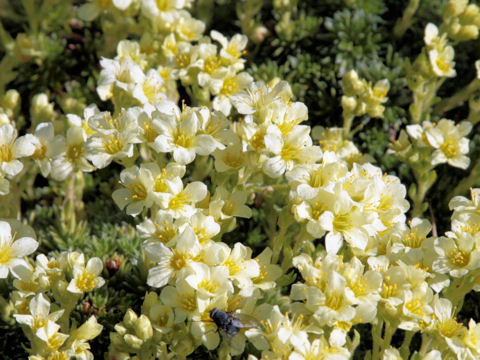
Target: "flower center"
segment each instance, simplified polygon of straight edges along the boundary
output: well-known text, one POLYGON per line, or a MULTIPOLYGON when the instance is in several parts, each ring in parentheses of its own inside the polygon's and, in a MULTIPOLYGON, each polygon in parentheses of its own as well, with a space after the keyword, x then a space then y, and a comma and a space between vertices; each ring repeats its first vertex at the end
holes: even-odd
POLYGON ((182 209, 187 202, 188 200, 187 193, 186 195, 183 191, 179 193, 174 197, 170 200, 169 204, 169 208, 173 210, 178 210, 182 209))
POLYGON ((470 256, 468 253, 458 249, 452 249, 454 250, 448 252, 446 254, 450 261, 452 265, 456 265, 455 266, 460 268, 464 267, 469 264, 470 256))
POLYGON ((150 124, 145 121, 143 122, 144 136, 148 143, 149 142, 153 142, 156 138, 158 136, 158 132, 150 126, 150 124))
POLYGON ((83 145, 69 145, 67 149, 66 154, 69 160, 70 159, 72 161, 78 160, 83 154, 84 153, 84 149, 83 145))
POLYGON ((166 225, 162 228, 161 229, 159 224, 155 224, 156 228, 156 230, 153 234, 153 236, 163 243, 168 243, 176 234, 175 228, 170 226, 166 225))
POLYGON ((235 76, 231 78, 229 78, 224 80, 223 86, 220 92, 224 95, 228 96, 234 94, 238 92, 239 85, 238 84, 238 78, 239 77, 235 76))
POLYGON ((451 140, 447 140, 440 146, 440 150, 444 153, 447 158, 452 158, 456 156, 459 152, 459 147, 457 142, 451 140))
POLYGON ((138 183, 133 183, 128 186, 128 190, 132 193, 131 198, 134 200, 142 200, 146 199, 147 195, 147 192, 145 188, 142 184, 138 183))
POLYGON ((412 229, 402 240, 403 244, 408 247, 413 248, 420 248, 425 238, 419 236, 416 229, 412 229))
POLYGON ((444 73, 446 73, 450 71, 451 69, 448 63, 443 60, 444 59, 438 58, 437 57, 436 63, 437 67, 444 73))
POLYGON ((175 129, 173 136, 174 138, 173 143, 177 146, 183 147, 186 148, 191 148, 192 146, 194 137, 189 135, 182 131, 177 129, 175 129))
POLYGON ((211 293, 215 293, 220 286, 220 284, 216 283, 209 279, 205 279, 201 281, 198 286, 201 288, 205 289, 207 292, 211 293))
POLYGON ((82 274, 78 276, 76 283, 77 283, 77 286, 81 291, 86 292, 93 290, 96 284, 96 275, 92 273, 85 269, 82 274))
POLYGON ((45 158, 46 156, 47 151, 47 147, 46 145, 42 143, 35 151, 32 156, 35 160, 41 160, 45 158))
POLYGON ((333 222, 334 229, 340 232, 345 231, 351 228, 352 227, 350 215, 348 214, 343 214, 341 215, 336 215, 334 220, 333 222))
POLYGON ((241 266, 232 259, 230 258, 226 260, 223 265, 227 267, 228 267, 230 275, 233 276, 240 271, 241 271, 241 266))
POLYGON ((10 144, 2 144, 4 145, 0 145, 0 162, 9 162, 13 160, 13 156, 10 144))
POLYGON ((11 240, 7 242, 7 243, 0 246, 0 264, 7 264, 12 260, 14 256, 12 247, 11 246, 11 240))
POLYGON ((211 56, 206 59, 204 65, 204 71, 209 74, 212 74, 221 64, 221 60, 216 56, 211 56))
POLYGON ((103 141, 103 147, 106 153, 112 155, 119 153, 123 148, 123 138, 120 134, 117 134, 113 135, 108 135, 110 136, 104 138, 103 141))
POLYGON ((444 321, 438 323, 437 328, 438 326, 438 331, 444 336, 448 338, 451 338, 457 335, 460 331, 462 327, 462 324, 460 324, 454 319, 451 318, 444 321))

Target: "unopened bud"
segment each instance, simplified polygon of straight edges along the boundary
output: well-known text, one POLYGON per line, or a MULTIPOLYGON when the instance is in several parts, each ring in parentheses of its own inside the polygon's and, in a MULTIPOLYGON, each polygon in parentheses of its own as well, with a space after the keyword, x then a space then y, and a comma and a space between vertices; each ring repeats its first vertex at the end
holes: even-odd
POLYGON ((462 20, 464 24, 474 24, 477 20, 480 14, 480 12, 478 6, 473 4, 469 4, 471 5, 468 5, 465 11, 462 15, 462 20))
MULTIPOLYGON (((127 329, 122 325, 120 324, 116 324, 114 327, 116 333, 111 333, 110 336, 112 337, 113 334, 119 335, 125 335, 127 333, 127 329)), ((112 341, 112 338, 111 339, 112 341)))
POLYGON ((10 121, 7 114, 3 113, 0 113, 0 126, 7 124, 11 123, 10 122, 10 121))
POLYGON ((143 343, 143 341, 134 335, 130 334, 128 334, 124 336, 124 340, 126 344, 133 348, 137 350, 140 349, 143 343))
POLYGON ((342 109, 343 107, 344 111, 350 112, 354 112, 354 111, 357 106, 357 102, 354 96, 342 96, 341 101, 342 109))
POLYGON ((462 26, 460 30, 457 34, 456 36, 457 40, 464 41, 470 40, 477 39, 479 34, 478 27, 475 25, 465 25, 467 26, 462 26))
POLYGON ((266 36, 268 35, 268 31, 266 27, 262 26, 258 26, 253 30, 252 40, 258 43, 259 43, 263 42, 266 36))
POLYGON ((20 102, 20 96, 17 90, 13 89, 9 89, 5 94, 2 102, 3 106, 4 106, 9 109, 13 109, 18 106, 19 106, 20 102))
POLYGON ((447 17, 454 17, 458 16, 463 13, 463 12, 467 6, 468 2, 468 0, 450 0, 445 7, 444 13, 446 18, 447 17))
POLYGON ((458 19, 454 19, 456 20, 450 24, 449 25, 447 31, 448 29, 448 34, 451 38, 456 39, 457 34, 459 33, 462 27, 458 21, 458 19))
POLYGON ((131 309, 128 309, 124 317, 123 322, 124 322, 126 326, 131 327, 135 326, 135 322, 137 321, 138 317, 135 312, 131 309))
POLYGON ((138 319, 135 325, 135 332, 139 338, 143 339, 141 340, 146 340, 150 339, 153 335, 153 330, 152 326, 148 317, 144 315, 141 315, 138 319))
POLYGON ((342 87, 345 94, 345 95, 350 96, 354 96, 364 91, 364 86, 363 82, 359 79, 357 72, 355 70, 351 70, 346 74, 345 75, 342 80, 342 87))

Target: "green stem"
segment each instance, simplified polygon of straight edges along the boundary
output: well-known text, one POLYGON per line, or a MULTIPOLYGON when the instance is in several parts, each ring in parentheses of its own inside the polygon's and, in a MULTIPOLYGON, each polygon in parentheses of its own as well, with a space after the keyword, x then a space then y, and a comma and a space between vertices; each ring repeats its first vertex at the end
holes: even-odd
POLYGON ((423 333, 422 336, 422 344, 419 352, 422 357, 420 358, 423 358, 429 350, 431 342, 432 342, 433 338, 432 336, 426 333, 423 333))
POLYGON ((416 180, 416 189, 413 193, 409 191, 409 194, 413 201, 414 205, 412 212, 412 217, 421 217, 425 211, 427 207, 424 201, 426 194, 436 180, 436 173, 430 166, 426 166, 423 168, 417 167, 413 168, 414 176, 416 180))
POLYGON ((393 30, 393 35, 397 38, 401 38, 408 29, 413 23, 413 17, 418 8, 419 4, 419 0, 410 0, 409 4, 405 10, 401 19, 398 20, 393 30))
POLYGON ((352 135, 350 131, 351 131, 351 128, 354 117, 351 113, 347 114, 344 113, 343 117, 344 119, 343 133, 344 139, 350 139, 352 135))
POLYGON ((480 79, 475 78, 466 86, 457 92, 452 96, 448 98, 443 100, 435 106, 434 113, 438 115, 441 115, 446 112, 454 108, 462 105, 466 101, 467 101, 471 94, 480 88, 480 79))
POLYGON ((381 344, 380 354, 382 357, 384 352, 390 345, 390 343, 393 336, 397 328, 398 327, 393 325, 388 321, 386 321, 385 324, 384 336, 383 340, 381 344))
POLYGON ((425 93, 414 93, 413 95, 414 101, 410 108, 412 123, 417 124, 426 119, 426 114, 429 110, 435 98, 437 91, 446 79, 441 78, 439 79, 433 79, 429 81, 426 81, 424 85, 426 89, 425 93))
POLYGON ((379 359, 380 357, 380 351, 383 341, 381 335, 384 323, 384 319, 377 318, 377 324, 373 325, 372 331, 372 335, 373 345, 372 359, 379 359))
POLYGON ((404 339, 400 348, 399 351, 402 358, 403 359, 408 359, 410 354, 410 344, 413 337, 415 333, 412 331, 407 331, 406 330, 404 339))
POLYGON ((461 180, 453 190, 446 198, 446 201, 450 201, 453 197, 466 194, 470 188, 477 187, 475 186, 480 186, 480 161, 478 161, 472 168, 469 176, 461 180))

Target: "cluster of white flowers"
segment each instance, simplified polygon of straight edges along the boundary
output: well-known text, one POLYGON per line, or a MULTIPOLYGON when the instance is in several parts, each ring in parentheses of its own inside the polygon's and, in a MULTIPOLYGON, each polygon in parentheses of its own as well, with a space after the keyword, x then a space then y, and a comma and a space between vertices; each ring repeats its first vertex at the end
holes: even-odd
MULTIPOLYGON (((418 216, 407 222, 406 188, 397 177, 385 174, 348 139, 352 118, 364 114, 382 118, 389 84, 385 79, 372 86, 352 71, 345 76, 342 104, 349 127, 328 129, 301 124, 309 118, 306 105, 295 101, 289 83, 275 79, 268 83, 256 82, 244 71, 246 37, 238 34, 229 39, 215 31, 204 37, 205 24, 183 9, 192 5, 190 0, 117 0, 91 2, 80 7, 82 18, 90 20, 108 10, 142 15, 147 29, 139 41, 119 41, 115 59, 102 58, 97 90, 102 100, 113 100, 115 113, 101 112, 94 104, 85 109, 82 117, 69 113, 66 135, 55 135, 53 122, 40 122, 33 133, 19 137, 9 116, 0 116, 0 194, 8 193, 9 180, 20 173, 24 165, 18 158, 32 157, 43 175, 62 181, 80 172, 104 168, 114 161, 124 167, 112 196, 118 207, 129 215, 142 217, 136 233, 144 240, 142 261, 148 269, 146 283, 159 291, 147 293, 139 316, 130 308, 111 334, 110 359, 156 356, 162 359, 185 358, 201 345, 225 357, 243 353, 247 339, 261 353, 262 359, 350 359, 360 341, 348 333, 356 324, 371 323, 374 346, 370 358, 398 359, 409 355, 409 342, 416 331, 427 335, 416 358, 435 359, 447 358, 478 359, 480 355, 480 327, 473 319, 466 327, 455 319, 466 292, 480 289, 480 189, 472 189, 471 198, 455 197, 449 204, 453 211, 451 229, 444 236, 430 235, 431 222, 418 216), (241 242, 229 246, 221 237, 235 228, 237 218, 251 218, 250 204, 255 194, 272 192, 280 199, 266 216, 271 226, 268 246, 258 255, 241 242), (255 320, 248 329, 241 328, 230 343, 221 340, 210 313, 217 308, 234 317, 249 315, 255 320), (278 287, 289 282, 288 268, 296 268, 300 275, 287 296, 279 295, 278 287), (188 90, 196 106, 179 105, 178 82, 188 90), (391 348, 390 341, 397 328, 407 332, 402 349, 391 348)), ((95 257, 86 262, 83 253, 62 253, 54 259, 38 254, 34 265, 21 258, 34 252, 38 244, 29 234, 15 240, 9 224, 0 220, 0 279, 12 273, 16 290, 11 295, 17 318, 31 342, 31 359, 72 357, 92 359, 87 341, 98 335, 102 328, 93 318, 71 331, 68 316, 82 295, 103 285, 101 260, 95 257)), ((467 135, 472 123, 443 120, 408 126, 392 147, 398 157, 428 171, 442 162, 464 169, 469 166, 467 135)), ((453 49, 432 23, 424 33, 429 62, 436 77, 454 77, 453 49)))
POLYGON ((469 134, 472 128, 472 124, 466 121, 456 124, 451 120, 446 119, 442 119, 437 123, 433 123, 429 121, 425 121, 421 124, 407 125, 406 132, 402 130, 400 134, 399 139, 392 144, 392 149, 398 157, 406 160, 410 162, 418 162, 423 161, 428 163, 428 167, 431 168, 443 163, 447 163, 452 166, 463 169, 467 169, 470 164, 470 159, 466 156, 469 151, 469 139, 464 136, 469 134))
POLYGON ((90 317, 87 321, 77 328, 71 328, 69 322, 70 312, 85 292, 89 292, 103 285, 105 281, 99 275, 104 267, 100 258, 92 258, 85 264, 84 254, 78 252, 62 253, 57 258, 49 258, 42 254, 38 255, 33 266, 23 258, 34 252, 39 243, 33 238, 34 234, 32 229, 17 222, 12 222, 12 227, 8 222, 0 221, 0 278, 6 278, 10 269, 14 277, 13 284, 15 290, 11 294, 11 300, 15 312, 13 316, 22 327, 31 344, 29 359, 38 360, 44 359, 77 357, 83 359, 93 359, 88 341, 99 335, 103 327, 98 324, 94 316, 90 317), (23 237, 14 240, 15 235, 23 237), (13 237, 11 228, 15 230, 13 237))
POLYGON ((453 61, 455 53, 453 47, 448 44, 447 35, 442 33, 439 37, 439 31, 436 25, 430 22, 425 29, 425 33, 424 40, 428 54, 428 58, 430 62, 431 69, 436 76, 441 77, 456 77, 456 72, 454 68, 455 62, 453 61))
POLYGON ((183 86, 191 86, 194 94, 201 102, 208 103, 213 95, 212 108, 226 115, 230 114, 232 104, 229 96, 248 86, 253 80, 249 73, 243 72, 245 60, 242 56, 245 52, 248 37, 238 34, 229 39, 216 31, 212 31, 209 36, 203 36, 204 26, 203 22, 192 18, 190 14, 181 8, 189 5, 189 1, 166 2, 162 7, 154 1, 144 0, 142 4, 141 13, 149 19, 156 32, 152 35, 146 35, 138 42, 126 40, 120 41, 117 47, 117 57, 113 59, 103 59, 100 63, 102 67, 97 90, 101 100, 113 99, 116 103, 120 102, 124 106, 152 104, 166 98, 178 100, 176 80, 180 80, 183 86), (156 47, 154 52, 151 45, 153 40, 147 36, 155 37, 156 47))

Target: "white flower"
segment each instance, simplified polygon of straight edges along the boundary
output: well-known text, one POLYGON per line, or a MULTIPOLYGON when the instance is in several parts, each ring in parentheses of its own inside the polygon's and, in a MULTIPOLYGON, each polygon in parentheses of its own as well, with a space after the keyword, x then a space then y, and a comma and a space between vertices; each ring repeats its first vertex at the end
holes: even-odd
POLYGON ((178 235, 180 230, 178 225, 171 214, 164 210, 159 210, 152 219, 147 219, 143 221, 143 222, 136 226, 138 235, 147 241, 152 242, 160 241, 161 242, 168 246, 172 246, 173 244, 172 240, 178 235))
POLYGON ((185 280, 189 285, 197 291, 199 310, 201 312, 205 310, 210 298, 215 297, 227 296, 233 293, 233 286, 229 278, 228 268, 221 266, 210 267, 203 263, 194 263, 191 265, 192 273, 185 278, 185 280))
POLYGON ((99 258, 93 257, 87 262, 86 266, 80 265, 74 265, 73 270, 73 278, 70 282, 66 290, 73 293, 82 293, 91 291, 102 286, 106 281, 98 275, 102 272, 103 266, 103 262, 99 258))
POLYGON ((440 237, 434 241, 434 251, 438 254, 438 258, 433 263, 432 269, 436 272, 443 274, 447 272, 450 276, 458 278, 465 276, 468 272, 478 268, 480 265, 480 250, 475 248, 475 245, 469 236, 458 236, 452 232, 447 232, 448 237, 440 237))
POLYGON ((160 242, 148 243, 144 247, 149 260, 158 265, 149 270, 147 281, 147 285, 154 287, 162 287, 174 279, 183 277, 191 271, 191 266, 194 262, 195 257, 201 252, 201 246, 192 229, 188 227, 176 238, 175 247, 170 249, 160 242))
POLYGON ((143 80, 143 82, 138 82, 134 87, 132 92, 132 96, 139 101, 142 105, 149 104, 153 104, 159 101, 164 100, 168 97, 165 93, 164 81, 158 72, 154 69, 150 69, 143 80))
POLYGON ((442 77, 456 77, 456 72, 454 68, 455 64, 454 60, 454 51, 452 46, 448 46, 441 52, 435 49, 432 50, 428 53, 431 66, 433 71, 437 76, 442 77))
POLYGON ((89 21, 93 21, 101 12, 115 8, 122 11, 127 9, 134 0, 113 0, 108 2, 100 1, 95 1, 84 4, 78 9, 79 16, 82 20, 89 21))
POLYGON ((236 285, 246 293, 250 292, 253 285, 252 279, 260 275, 260 271, 259 264, 253 259, 251 257, 252 250, 239 243, 235 243, 234 247, 223 261, 221 265, 226 267, 228 270, 229 277, 234 280, 236 285))
POLYGON ((172 151, 174 160, 181 164, 189 164, 195 159, 196 154, 203 155, 210 155, 217 147, 217 141, 210 135, 200 133, 201 127, 201 123, 199 117, 209 115, 202 115, 203 112, 208 112, 208 108, 187 108, 183 110, 181 116, 177 110, 174 115, 162 113, 158 114, 156 112, 152 113, 153 117, 157 116, 162 121, 154 121, 154 124, 159 134, 155 140, 153 146, 156 151, 164 153, 172 151))
POLYGON ((142 13, 146 16, 150 18, 155 18, 159 16, 163 12, 168 12, 172 10, 185 8, 190 6, 193 0, 165 0, 161 1, 149 0, 142 0, 142 13))
POLYGON ((31 299, 29 306, 30 314, 26 315, 20 314, 15 314, 13 315, 18 323, 23 324, 29 326, 34 333, 40 328, 46 325, 47 321, 51 321, 55 322, 61 317, 64 312, 64 309, 61 309, 55 312, 50 313, 50 301, 41 293, 31 299))
POLYGON ((169 193, 161 199, 160 206, 177 218, 184 216, 185 217, 191 217, 197 211, 194 204, 202 200, 207 196, 208 192, 206 185, 198 181, 189 183, 184 189, 183 187, 183 183, 168 182, 169 193))
POLYGON ((261 123, 266 119, 264 117, 270 107, 272 107, 275 102, 287 102, 292 96, 292 92, 289 84, 285 81, 279 81, 273 88, 266 85, 262 82, 256 82, 250 85, 250 87, 244 91, 236 95, 234 93, 230 94, 232 103, 240 114, 255 114, 255 120, 261 123))
POLYGON ((0 279, 8 276, 9 271, 12 271, 12 274, 16 276, 13 268, 19 265, 27 265, 26 261, 22 258, 33 253, 38 248, 38 242, 31 237, 23 237, 15 240, 11 233, 11 227, 9 223, 4 221, 0 221, 0 279))
POLYGON ((197 237, 200 243, 204 246, 210 243, 212 238, 219 233, 221 228, 219 224, 215 220, 212 216, 208 216, 199 211, 197 211, 193 216, 181 218, 179 221, 181 227, 191 226, 197 237))
POLYGON ((85 144, 87 137, 85 130, 81 127, 75 126, 71 126, 67 132, 65 152, 54 159, 51 172, 53 178, 60 181, 65 180, 73 171, 80 170, 86 172, 93 171, 94 167, 89 163, 86 157, 85 144))
POLYGON ((107 166, 114 160, 120 161, 125 158, 129 158, 133 157, 134 151, 134 144, 140 142, 138 135, 139 130, 137 118, 141 108, 131 108, 122 111, 119 116, 112 118, 109 113, 100 113, 93 116, 88 120, 90 127, 94 132, 88 139, 86 144, 87 158, 98 168, 103 168, 107 166))
POLYGON ((10 124, 6 124, 0 127, 0 171, 4 173, 7 176, 12 177, 18 174, 23 168, 23 163, 18 158, 29 156, 33 154, 35 150, 35 145, 36 140, 34 136, 30 134, 17 138, 17 130, 10 124))
POLYGON ((287 134, 282 134, 281 130, 275 125, 270 125, 264 138, 265 146, 267 151, 271 152, 274 156, 268 159, 263 165, 263 169, 266 174, 271 177, 276 178, 284 174, 285 171, 291 171, 296 164, 314 163, 322 158, 322 152, 319 146, 312 146, 312 140, 309 135, 311 127, 302 125, 297 125, 287 134))
POLYGON ((248 37, 240 34, 235 34, 229 41, 227 38, 217 31, 213 30, 210 34, 211 38, 219 42, 222 46, 220 53, 221 57, 228 60, 232 63, 241 57, 244 53, 244 49, 247 47, 248 37))
POLYGON ((61 326, 50 320, 48 320, 45 326, 39 328, 36 332, 36 336, 40 339, 45 343, 46 349, 51 352, 60 348, 65 341, 69 337, 70 336, 59 332, 61 326))
POLYGON ((154 183, 153 177, 150 170, 142 164, 140 168, 133 166, 122 171, 120 175, 121 180, 120 182, 124 187, 124 188, 113 191, 112 197, 116 204, 122 209, 126 208, 127 214, 135 216, 139 214, 143 209, 144 207, 149 208, 153 205, 154 200, 152 194, 154 183))
POLYGON ((103 69, 101 70, 98 81, 97 92, 100 98, 105 101, 113 96, 113 87, 115 86, 128 93, 132 92, 136 83, 143 83, 145 79, 145 75, 140 67, 135 63, 130 60, 121 61, 104 58, 99 62, 103 69))
POLYGON ((237 74, 231 70, 221 79, 211 80, 210 85, 212 93, 216 95, 212 103, 213 109, 221 112, 228 117, 230 113, 232 105, 232 100, 231 96, 239 93, 253 83, 253 78, 246 72, 241 72, 237 74))
POLYGON ((37 140, 34 144, 36 148, 34 153, 32 154, 32 158, 36 161, 39 166, 41 172, 44 177, 48 176, 51 170, 52 162, 53 158, 57 156, 65 150, 65 141, 63 137, 59 135, 54 137, 54 128, 53 123, 39 123, 35 130, 35 136, 37 140))
POLYGON ((439 38, 439 32, 438 28, 435 24, 431 23, 428 23, 425 28, 424 42, 429 50, 436 49, 439 51, 443 50, 447 44, 447 41, 446 34, 442 34, 439 38))
POLYGON ((238 217, 249 218, 252 214, 251 209, 245 204, 248 195, 246 191, 237 190, 232 193, 220 186, 216 188, 215 193, 210 202, 209 207, 209 212, 214 218, 218 220, 228 219, 232 217, 238 217))
POLYGON ((425 131, 425 135, 432 147, 436 149, 432 156, 432 165, 435 165, 447 162, 449 165, 463 169, 469 168, 470 160, 466 155, 469 151, 469 141, 465 136, 471 131, 472 127, 470 122, 464 121, 457 125, 451 120, 441 119, 436 126, 428 127, 425 131))

